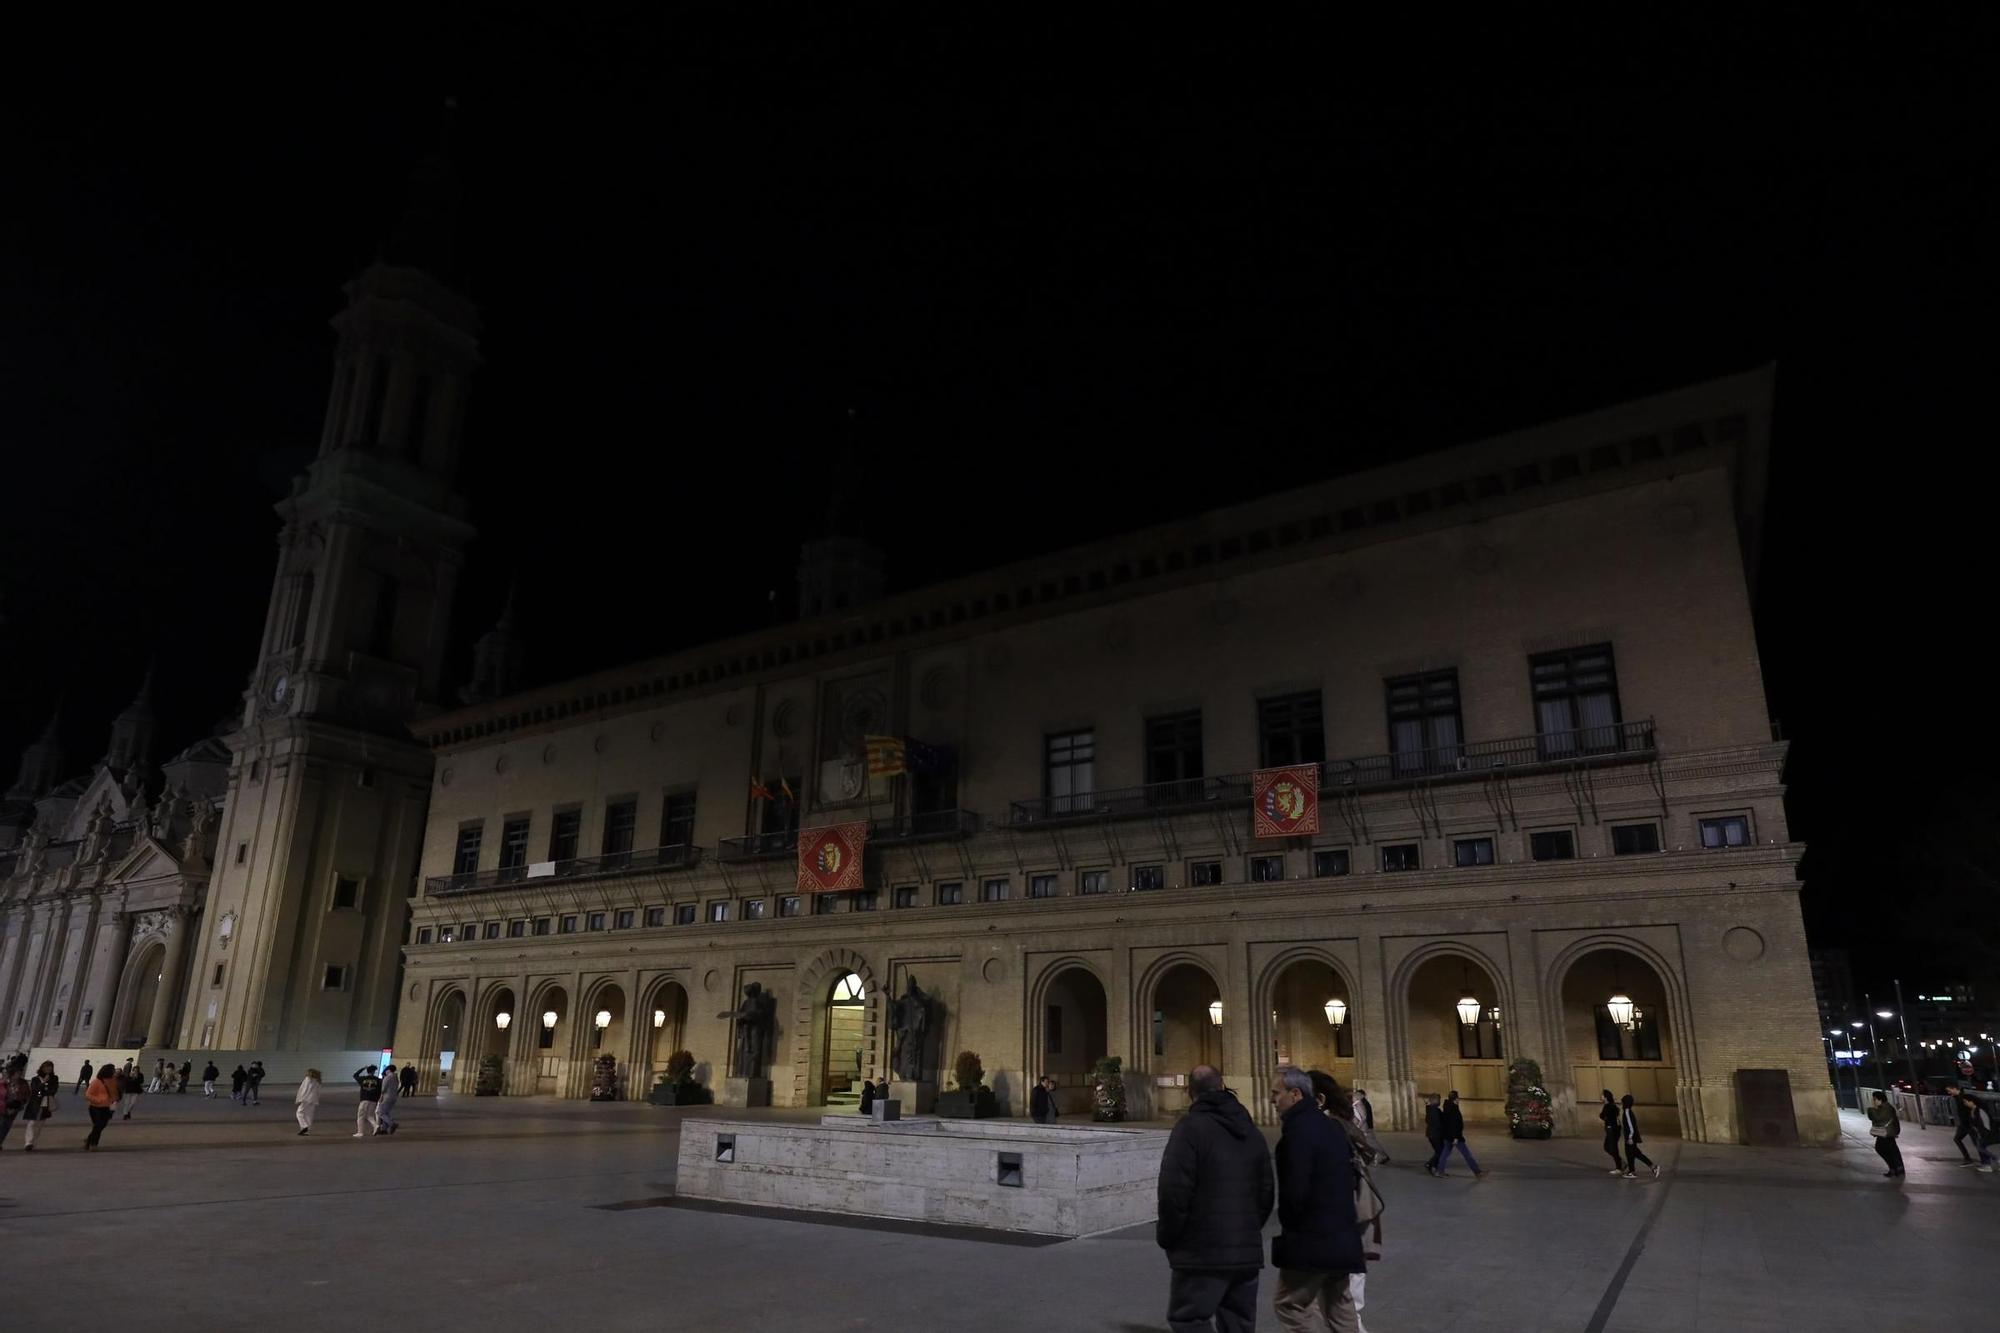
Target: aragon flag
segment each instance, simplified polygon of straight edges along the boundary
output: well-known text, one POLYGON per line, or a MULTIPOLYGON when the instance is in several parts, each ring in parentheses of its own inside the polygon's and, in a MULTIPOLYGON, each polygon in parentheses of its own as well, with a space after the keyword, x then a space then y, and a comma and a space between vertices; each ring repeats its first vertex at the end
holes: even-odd
POLYGON ((1319 805, 1319 767, 1308 764, 1259 770, 1252 774, 1253 837, 1266 838, 1316 834, 1320 832, 1319 805))
POLYGON ((863 858, 868 825, 866 820, 801 830, 798 841, 797 887, 801 894, 858 890, 863 886, 863 858))

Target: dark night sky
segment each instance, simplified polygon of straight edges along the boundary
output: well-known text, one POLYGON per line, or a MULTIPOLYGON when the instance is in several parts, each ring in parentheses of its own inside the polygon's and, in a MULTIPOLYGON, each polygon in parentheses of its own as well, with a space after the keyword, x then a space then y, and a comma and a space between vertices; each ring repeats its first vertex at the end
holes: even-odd
POLYGON ((387 231, 447 92, 462 103, 456 150, 465 187, 457 277, 488 320, 462 481, 479 528, 458 613, 467 643, 519 578, 537 678, 565 675, 757 625, 819 520, 853 407, 857 497, 899 587, 1771 360, 1778 362, 1778 422, 1759 628, 1773 710, 1792 740, 1793 828, 1809 841, 1807 912, 1817 941, 1855 944, 1862 973, 1974 967, 1944 924, 1990 919, 1996 799, 1964 720, 1984 717, 1965 611, 1987 603, 1990 425, 1962 404, 1991 373, 1986 249, 2000 222, 1976 187, 1992 126, 1960 57, 1985 39, 1841 6, 1592 33, 1295 31, 1082 30, 1043 19, 996 31, 822 5, 806 16, 703 5, 586 23, 509 6, 412 30, 408 11, 342 10, 340 32, 175 33, 133 73, 18 78, 2 93, 12 199, 0 212, 0 762, 7 765, 63 694, 67 745, 80 770, 157 652, 172 748, 238 706, 269 588, 275 500, 317 441, 338 291, 387 231), (1948 872, 1897 853, 1910 840, 1966 846, 1979 908, 1900 911, 1886 933, 1865 915, 1878 900, 1917 901, 1948 872), (269 58, 224 56, 251 39, 269 58))

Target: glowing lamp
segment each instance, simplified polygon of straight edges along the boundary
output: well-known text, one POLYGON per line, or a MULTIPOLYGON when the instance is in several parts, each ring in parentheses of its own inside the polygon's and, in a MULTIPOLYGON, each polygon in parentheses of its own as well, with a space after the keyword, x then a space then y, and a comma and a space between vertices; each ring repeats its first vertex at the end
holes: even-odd
POLYGON ((1347 1004, 1339 998, 1328 999, 1323 1007, 1326 1018, 1329 1024, 1337 1028, 1344 1024, 1347 1011, 1347 1004))
POLYGON ((496 1027, 503 1032, 510 1026, 512 1016, 510 1012, 502 1011, 497 1013, 495 1017, 496 1027))
POLYGON ((1208 1012, 1209 1020, 1213 1026, 1220 1026, 1223 1020, 1223 1006, 1221 1001, 1218 999, 1211 1002, 1208 1006, 1208 1012))
POLYGON ((559 1021, 559 1016, 554 1010, 548 1010, 542 1016, 542 1023, 545 1029, 552 1031, 559 1021))
POLYGON ((1621 1027, 1630 1029, 1633 1025, 1636 1007, 1630 997, 1622 993, 1611 995, 1606 1004, 1611 1020, 1621 1027))
POLYGON ((1462 1025, 1473 1026, 1478 1022, 1483 1006, 1479 1000, 1468 992, 1454 1005, 1462 1025))
POLYGON ((595 1014, 594 1019, 595 1025, 600 1031, 609 1027, 612 1020, 612 1016, 609 1010, 600 1010, 595 1014))
POLYGON ((664 1010, 656 1009, 653 1014, 653 1025, 655 1029, 663 1028, 666 1020, 666 1014, 664 1010))

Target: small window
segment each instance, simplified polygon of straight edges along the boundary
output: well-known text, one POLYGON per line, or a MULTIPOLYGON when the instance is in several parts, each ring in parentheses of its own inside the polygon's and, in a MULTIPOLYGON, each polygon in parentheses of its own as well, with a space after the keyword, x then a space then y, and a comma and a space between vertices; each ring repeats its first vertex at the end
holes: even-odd
POLYGON ((477 872, 483 832, 483 822, 474 822, 460 827, 454 852, 453 871, 454 875, 467 875, 477 872))
POLYGON ((1216 886, 1223 882, 1221 861, 1198 861, 1189 864, 1189 882, 1195 886, 1216 886))
POLYGON ((1280 855, 1253 856, 1250 861, 1250 878, 1252 882, 1278 882, 1284 880, 1284 858, 1280 855))
POLYGON ((940 906, 961 904, 963 900, 963 883, 958 881, 938 882, 935 892, 935 901, 940 906))
POLYGON ((477 939, 479 928, 477 923, 465 923, 462 927, 459 937, 462 942, 470 942, 477 939))
POLYGON ((235 861, 236 865, 243 865, 247 862, 248 845, 247 841, 239 843, 236 850, 235 861))
POLYGON ((483 930, 483 938, 490 940, 500 938, 503 923, 496 921, 485 923, 483 930))
POLYGON ((666 907, 651 907, 646 909, 645 924, 649 927, 660 927, 666 925, 666 907))
POLYGON ((1575 859, 1576 854, 1574 833, 1569 830, 1531 832, 1530 839, 1531 858, 1536 861, 1551 861, 1575 859))
POLYGON ((818 893, 813 896, 814 906, 813 915, 825 915, 834 914, 839 907, 841 895, 833 893, 818 893))
POLYGON ((1702 846, 1707 849, 1747 846, 1751 844, 1750 828, 1748 818, 1741 815, 1702 819, 1699 823, 1702 846))
POLYGON ((731 916, 731 905, 727 900, 710 901, 707 907, 707 920, 712 923, 728 922, 731 916))
POLYGON ((614 914, 614 928, 621 930, 632 928, 635 923, 636 915, 634 909, 621 909, 614 914))
POLYGON ((1045 793, 1049 801, 1049 813, 1057 815, 1091 810, 1094 787, 1094 730, 1049 735, 1045 737, 1045 793))
POLYGON ((767 900, 761 899, 750 899, 742 901, 741 910, 742 918, 746 920, 761 920, 766 916, 767 906, 767 900))
POLYGON ((895 896, 894 903, 897 909, 913 908, 918 905, 919 895, 919 890, 917 886, 898 886, 894 891, 895 896))
POLYGON ((993 878, 981 882, 981 902, 998 902, 1008 899, 1010 884, 1006 878, 993 878))
POLYGON ((581 810, 573 808, 556 812, 552 818, 548 861, 557 862, 571 860, 577 858, 582 819, 581 810))
POLYGON ((1077 892, 1081 895, 1105 894, 1109 891, 1110 871, 1102 869, 1083 870, 1079 874, 1077 892))
POLYGON ((1614 855, 1633 855, 1659 852, 1660 848, 1660 839, 1657 825, 1649 823, 1613 826, 1611 831, 1614 855))
POLYGON ((853 893, 852 910, 859 912, 872 912, 877 910, 879 903, 879 893, 873 890, 864 890, 853 893))
MULTIPOLYGON (((218 963, 214 968, 211 985, 219 988, 223 983, 226 965, 218 963)), ((422 930, 420 934, 419 942, 428 942, 429 930, 422 930)))
POLYGON ((606 810, 601 852, 613 864, 620 864, 618 858, 625 857, 630 853, 635 843, 637 801, 631 797, 607 804, 606 810))
POLYGON ((1144 865, 1133 868, 1133 888, 1142 891, 1158 890, 1165 887, 1164 868, 1159 865, 1144 865))
POLYGON ((322 989, 326 991, 343 991, 347 989, 350 969, 344 965, 330 965, 325 968, 323 976, 322 989))
POLYGON ((432 927, 423 927, 418 930, 417 942, 420 944, 428 944, 432 942, 434 937, 434 931, 432 927))
MULTIPOLYGON (((506 819, 503 824, 498 866, 503 871, 523 871, 528 861, 528 843, 531 821, 528 816, 517 816, 506 819)), ((502 877, 509 880, 520 878, 519 874, 502 877)))
POLYGON ((528 923, 526 919, 519 919, 508 922, 507 932, 508 938, 518 938, 525 937, 528 929, 528 923))
POLYGON ((695 924, 697 907, 693 903, 675 904, 674 911, 674 924, 683 926, 695 924))
POLYGON ((607 913, 600 911, 587 913, 586 928, 590 931, 604 931, 607 926, 607 913))
POLYGON ((533 919, 531 930, 533 936, 545 936, 551 934, 552 924, 552 918, 544 916, 533 919))
POLYGON ((1344 849, 1318 849, 1313 852, 1314 874, 1316 878, 1344 876, 1350 873, 1350 851, 1344 849))
POLYGON ((439 938, 440 943, 449 943, 454 942, 456 932, 454 927, 448 926, 440 927, 439 938))
POLYGON ((1396 844, 1384 846, 1381 850, 1383 872, 1413 871, 1420 868, 1419 844, 1396 844))
POLYGON ((1489 837, 1454 840, 1454 864, 1459 867, 1491 865, 1495 863, 1494 839, 1489 837))
POLYGON ((1058 895, 1058 877, 1053 874, 1038 874, 1030 877, 1030 899, 1054 898, 1058 895))
POLYGON ((252 783, 258 783, 262 780, 264 768, 262 759, 252 759, 249 776, 252 783))
POLYGON ((335 880, 332 898, 332 908, 337 909, 355 909, 358 905, 358 882, 352 878, 338 875, 335 880))
POLYGON ((801 913, 801 898, 795 895, 782 896, 778 901, 779 917, 798 917, 801 913))
POLYGON ((1195 709, 1145 720, 1145 780, 1148 785, 1175 784, 1178 790, 1150 794, 1182 801, 1200 795, 1200 780, 1203 776, 1202 720, 1200 710, 1195 709))
POLYGON ((558 925, 558 934, 576 933, 578 926, 578 917, 574 914, 566 914, 560 917, 558 925))

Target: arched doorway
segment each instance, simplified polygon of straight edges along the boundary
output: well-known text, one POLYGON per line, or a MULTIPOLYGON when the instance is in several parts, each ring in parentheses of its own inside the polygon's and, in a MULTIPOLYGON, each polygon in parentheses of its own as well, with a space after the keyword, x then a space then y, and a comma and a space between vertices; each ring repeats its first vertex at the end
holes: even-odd
POLYGON ((121 988, 121 997, 115 1008, 113 1029, 114 1045, 121 1047, 139 1047, 145 1044, 152 1015, 159 993, 165 964, 166 950, 163 942, 155 941, 144 946, 134 957, 121 988))
POLYGON ((629 1037, 627 1006, 622 987, 608 982, 594 990, 586 1007, 590 1012, 590 1027, 587 1033, 589 1063, 586 1069, 586 1094, 595 1100, 619 1100, 628 1095, 629 1069, 619 1053, 626 1048, 629 1037))
POLYGON ((646 1069, 644 1090, 635 1086, 631 1095, 636 1097, 648 1093, 664 1072, 670 1055, 682 1049, 686 1031, 688 1000, 686 991, 680 983, 671 981, 660 985, 654 992, 647 1021, 650 1025, 646 1048, 646 1069))
POLYGON ((1038 1019, 1037 1044, 1039 1068, 1027 1071, 1031 1080, 1044 1073, 1056 1079, 1059 1111, 1065 1115, 1081 1114, 1091 1110, 1094 1066, 1108 1054, 1108 1002, 1103 984, 1089 968, 1074 964, 1061 969, 1047 982, 1038 1019))
POLYGON ((873 1000, 862 977, 850 971, 835 976, 828 989, 821 1023, 822 1033, 818 1055, 819 1101, 831 1108, 858 1108, 861 1082, 881 1072, 864 1068, 866 1048, 866 1006, 873 1000))
POLYGON ((1139 1039, 1146 1044, 1147 1057, 1144 1068, 1151 1073, 1155 1104, 1150 1113, 1167 1116, 1184 1110, 1188 1103, 1186 1076, 1195 1065, 1208 1064, 1228 1075, 1223 1066, 1223 1023, 1243 1019, 1224 1013, 1218 981, 1204 968, 1189 961, 1171 965, 1155 979, 1144 1014, 1146 1027, 1139 1039))
POLYGON ((559 1094, 568 1070, 568 1057, 573 1020, 566 991, 559 985, 551 985, 540 991, 528 1017, 535 1026, 531 1037, 534 1074, 533 1091, 539 1094, 559 1094))
POLYGON ((438 1068, 438 1086, 447 1089, 458 1088, 463 1080, 469 1078, 469 1072, 460 1072, 460 1054, 469 1052, 466 1044, 472 1036, 466 1025, 466 1003, 464 991, 454 988, 443 999, 438 1007, 433 1046, 437 1052, 438 1068))
POLYGON ((1273 983, 1271 998, 1274 1065, 1324 1071, 1333 1076, 1344 1089, 1353 1087, 1355 1052, 1355 1014, 1349 986, 1336 969, 1320 959, 1306 958, 1288 964, 1273 983))
POLYGON ((1434 956, 1423 962, 1411 975, 1407 990, 1406 1055, 1416 1101, 1415 1123, 1421 1126, 1423 1095, 1458 1090, 1465 1119, 1470 1123, 1505 1123, 1506 1045, 1499 982, 1483 964, 1466 955, 1453 953, 1434 956))
POLYGON ((1572 963, 1559 986, 1563 1047, 1575 1091, 1578 1132, 1590 1132, 1604 1089, 1618 1098, 1631 1094, 1644 1134, 1682 1135, 1677 1086, 1679 1071, 1665 985, 1654 968, 1639 955, 1612 946, 1587 952, 1572 963))
POLYGON ((482 1068, 490 1057, 498 1060, 497 1075, 490 1085, 496 1094, 507 1091, 509 1063, 515 1025, 523 1021, 512 987, 500 986, 488 992, 481 1003, 479 1016, 471 1022, 466 1041, 459 1057, 464 1069, 453 1089, 463 1093, 477 1092, 482 1068))

